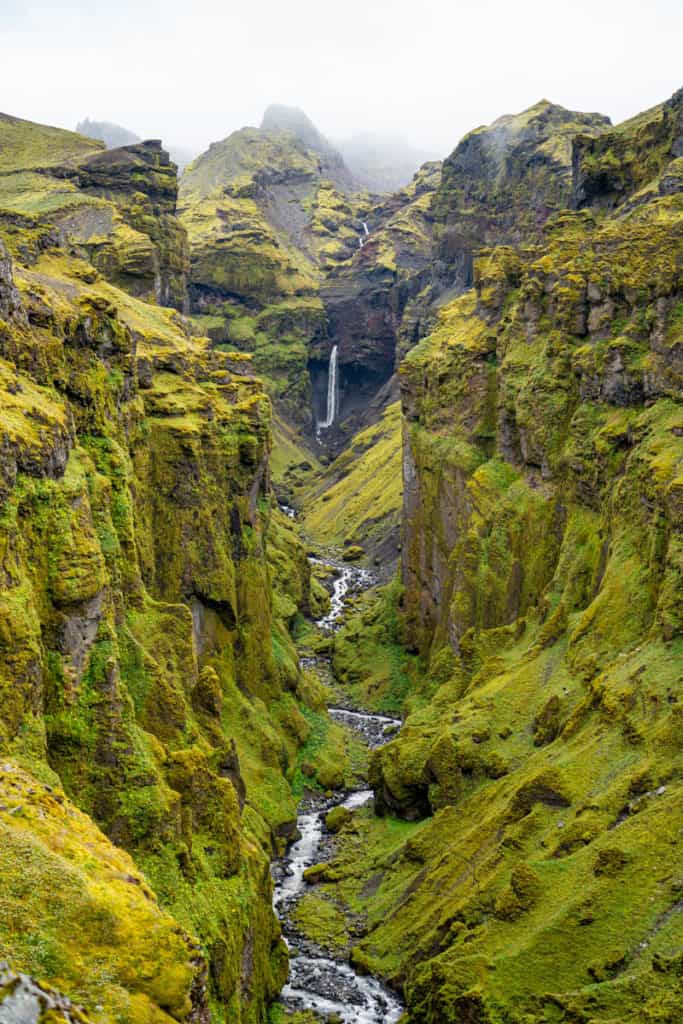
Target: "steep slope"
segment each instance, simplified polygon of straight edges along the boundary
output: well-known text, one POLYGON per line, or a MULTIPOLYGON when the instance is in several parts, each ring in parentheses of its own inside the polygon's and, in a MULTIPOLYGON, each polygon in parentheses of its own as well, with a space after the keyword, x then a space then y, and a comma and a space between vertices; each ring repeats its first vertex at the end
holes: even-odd
MULTIPOLYGON (((323 183, 321 157, 289 132, 244 129, 212 147, 185 170, 180 188, 180 215, 189 235, 191 252, 191 299, 193 312, 201 315, 200 323, 217 343, 224 343, 253 353, 257 369, 266 375, 279 406, 292 420, 310 424, 310 387, 306 371, 307 347, 312 338, 324 330, 324 312, 318 294, 316 211, 333 187, 323 183)), ((345 201, 339 200, 346 220, 351 214, 345 201)), ((326 198, 324 206, 338 200, 326 198)))
MULTIPOLYGON (((683 661, 683 519, 683 338, 682 331, 683 207, 677 159, 608 219, 587 210, 547 219, 539 245, 515 251, 507 246, 480 253, 473 264, 474 291, 443 308, 436 329, 408 355, 401 368, 404 421, 404 629, 441 684, 432 701, 408 718, 399 738, 376 754, 371 773, 379 811, 424 823, 407 827, 360 865, 357 846, 334 871, 346 878, 347 898, 369 915, 370 930, 357 951, 357 960, 404 984, 411 1022, 635 1021, 677 1021, 683 1012, 679 965, 683 925, 680 888, 681 768, 680 698, 683 661), (369 896, 361 897, 368 876, 377 879, 369 896)), ((637 123, 628 150, 643 138, 637 123)))
POLYGON ((0 966, 0 1017, 3 1021, 32 1019, 32 1007, 43 1003, 43 1021, 82 1022, 87 1014, 72 1003, 87 1005, 99 1018, 166 1023, 180 1019, 207 1020, 206 1006, 201 994, 207 978, 199 947, 159 905, 148 884, 128 854, 113 846, 88 818, 69 801, 60 788, 40 781, 12 764, 5 763, 0 776, 0 835, 0 867, 5 905, 12 908, 12 918, 6 908, 0 917, 0 949, 18 966, 52 978, 59 988, 68 989, 71 1001, 61 993, 49 992, 0 966))
POLYGON ((321 543, 359 547, 389 574, 396 565, 398 554, 402 500, 400 407, 397 401, 388 407, 379 421, 356 434, 338 457, 320 473, 296 499, 303 505, 303 526, 306 534, 321 543))
MULTIPOLYGON (((574 140, 572 154, 574 174, 573 201, 577 208, 588 205, 602 209, 613 208, 656 180, 670 161, 683 156, 683 90, 679 90, 671 99, 619 125, 615 129, 595 138, 581 135, 574 140)), ((670 187, 664 182, 664 188, 670 187)))
MULTIPOLYGON (((114 197, 97 200, 119 210, 118 169, 135 178, 140 146, 70 163, 61 148, 46 178, 47 212, 1 219, 16 260, 0 245, 0 749, 3 760, 4 895, 0 901, 0 956, 96 1013, 98 1021, 205 1021, 261 1022, 286 973, 286 953, 271 906, 270 858, 291 831, 297 805, 291 785, 309 734, 327 729, 320 692, 302 677, 289 629, 310 604, 308 562, 289 524, 273 507, 268 462, 271 445, 271 405, 245 354, 216 351, 185 317, 123 291, 79 257, 72 236, 55 229, 54 168, 70 175, 89 204, 91 187, 114 197)), ((3 177, 4 200, 24 201, 15 170, 3 177)), ((151 183, 165 194, 166 166, 151 183)), ((47 144, 39 130, 32 152, 47 144)), ((164 206, 155 207, 163 231, 164 206)))
POLYGON ((542 99, 527 111, 501 117, 490 126, 478 128, 467 134, 444 162, 441 185, 434 202, 437 242, 437 275, 443 288, 461 291, 472 284, 473 255, 481 246, 504 244, 518 245, 535 240, 547 217, 570 204, 572 189, 572 141, 580 132, 591 138, 609 127, 609 119, 601 115, 571 111, 542 99))
POLYGON ((268 132, 287 132, 292 134, 308 149, 320 154, 324 160, 321 169, 325 178, 329 179, 338 188, 344 192, 357 190, 357 186, 344 161, 343 157, 321 133, 304 112, 297 108, 274 104, 267 108, 262 119, 261 130, 268 132))
POLYGON ((87 260, 111 281, 135 295, 183 310, 187 307, 188 252, 186 235, 175 216, 177 192, 176 170, 159 142, 151 141, 107 151, 96 140, 2 115, 0 119, 0 223, 11 250, 27 260, 56 241, 87 260))

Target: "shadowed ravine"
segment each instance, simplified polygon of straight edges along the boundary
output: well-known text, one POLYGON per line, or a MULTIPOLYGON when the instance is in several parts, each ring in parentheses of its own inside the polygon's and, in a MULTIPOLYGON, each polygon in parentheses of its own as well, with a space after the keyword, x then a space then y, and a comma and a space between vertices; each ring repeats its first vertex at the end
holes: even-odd
MULTIPOLYGON (((299 932, 292 920, 292 913, 301 897, 311 886, 303 877, 306 869, 324 859, 323 849, 329 842, 330 836, 325 824, 325 816, 333 807, 341 805, 351 810, 361 807, 372 800, 372 790, 359 789, 344 795, 343 799, 314 795, 305 797, 300 805, 297 826, 300 837, 289 849, 283 859, 273 865, 272 870, 276 885, 273 900, 290 953, 290 968, 288 981, 281 994, 283 1005, 295 1010, 312 1010, 326 1019, 329 1015, 347 1024, 390 1024, 399 1020, 403 1007, 397 996, 374 978, 360 975, 345 961, 332 958, 299 932)), ((379 747, 390 738, 401 724, 399 720, 348 708, 329 707, 329 713, 338 723, 351 730, 371 748, 379 747)), ((366 588, 372 581, 372 574, 362 568, 343 566, 334 581, 330 612, 316 624, 326 633, 338 627, 347 596, 366 588)))

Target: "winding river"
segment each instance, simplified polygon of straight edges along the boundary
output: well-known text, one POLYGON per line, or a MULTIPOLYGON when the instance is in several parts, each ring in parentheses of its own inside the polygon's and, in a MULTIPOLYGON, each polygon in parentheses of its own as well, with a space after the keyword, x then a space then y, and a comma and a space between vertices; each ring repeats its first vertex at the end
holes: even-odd
MULTIPOLYGON (((348 1024, 395 1024, 402 1015, 403 1007, 397 995, 375 978, 358 974, 347 961, 332 957, 300 934, 292 921, 292 913, 299 899, 310 887, 303 877, 307 868, 325 859, 329 854, 330 836, 325 825, 326 814, 335 806, 341 805, 352 810, 360 807, 372 800, 372 790, 359 789, 340 798, 328 799, 321 795, 307 796, 300 806, 297 825, 300 838, 290 847, 284 857, 272 866, 275 885, 273 904, 281 922, 285 939, 290 951, 290 975, 280 997, 281 1004, 292 1010, 312 1010, 323 1020, 331 1019, 348 1024)), ((372 574, 361 567, 335 566, 336 574, 333 583, 330 612, 315 624, 321 631, 329 633, 337 629, 347 598, 373 584, 372 574)), ((332 718, 361 737, 370 748, 375 748, 393 736, 402 723, 398 720, 349 708, 329 707, 332 718)))

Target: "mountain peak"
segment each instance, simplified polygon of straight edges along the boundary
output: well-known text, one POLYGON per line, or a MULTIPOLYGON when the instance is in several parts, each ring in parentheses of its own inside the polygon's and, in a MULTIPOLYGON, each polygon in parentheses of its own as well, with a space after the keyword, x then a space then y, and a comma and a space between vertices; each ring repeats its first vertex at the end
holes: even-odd
POLYGON ((305 112, 299 108, 284 105, 272 104, 265 110, 260 129, 270 131, 290 131, 309 148, 325 155, 335 151, 328 141, 320 132, 305 112))

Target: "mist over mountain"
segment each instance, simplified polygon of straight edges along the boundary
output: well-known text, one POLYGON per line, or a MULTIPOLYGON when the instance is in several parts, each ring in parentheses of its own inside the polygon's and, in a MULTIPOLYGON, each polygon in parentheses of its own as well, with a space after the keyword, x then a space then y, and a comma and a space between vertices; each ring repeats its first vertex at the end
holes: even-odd
POLYGON ((140 142, 141 138, 133 132, 119 125, 104 121, 97 121, 86 118, 77 124, 76 131, 91 138, 97 139, 105 143, 107 148, 115 148, 140 142))
POLYGON ((338 141, 336 144, 346 163, 358 182, 372 191, 387 192, 397 191, 408 183, 419 167, 427 161, 437 159, 446 154, 414 146, 402 136, 364 131, 338 141))

